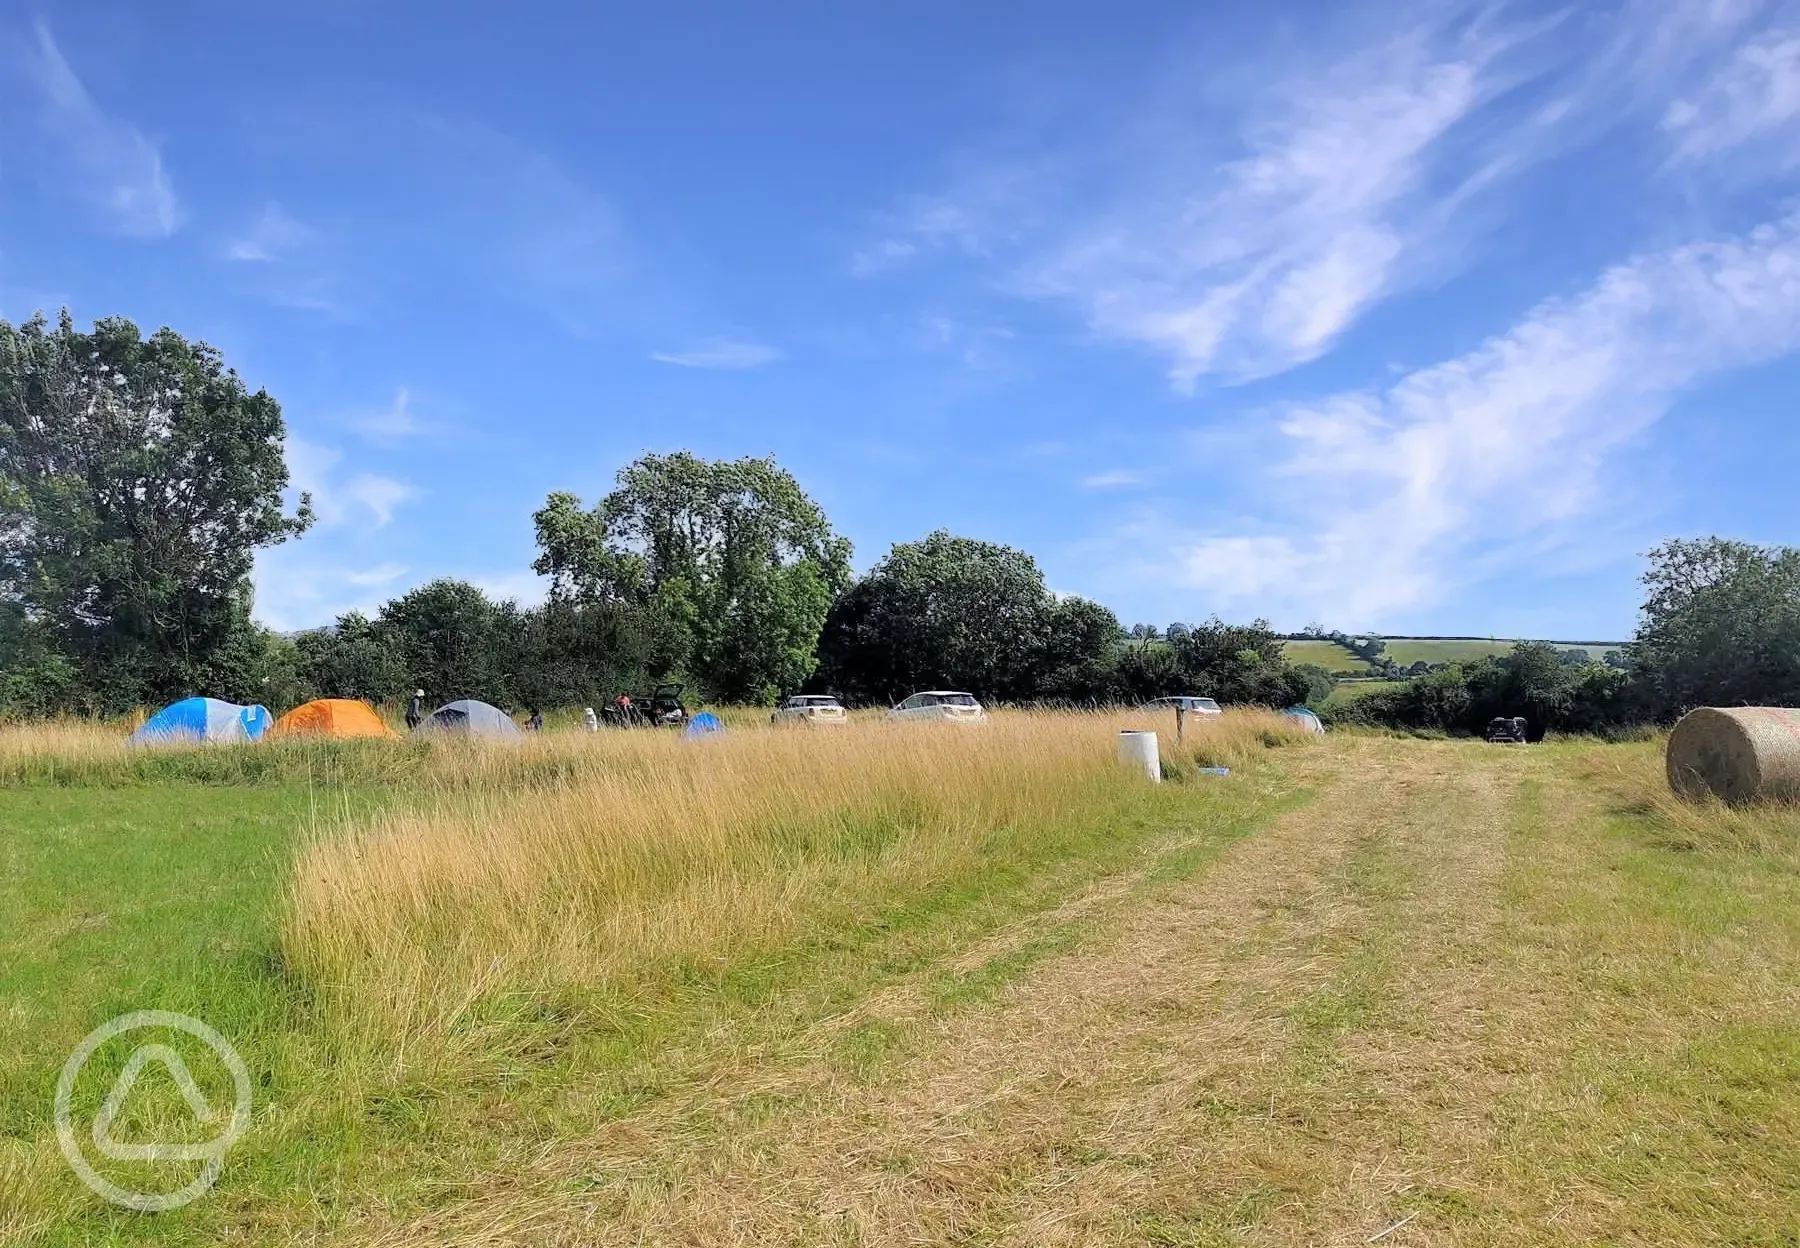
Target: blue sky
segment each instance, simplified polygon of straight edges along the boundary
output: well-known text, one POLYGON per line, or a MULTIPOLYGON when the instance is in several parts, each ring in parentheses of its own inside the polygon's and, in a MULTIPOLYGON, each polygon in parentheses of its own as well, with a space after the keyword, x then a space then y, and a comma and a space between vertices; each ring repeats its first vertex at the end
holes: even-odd
POLYGON ((320 525, 257 563, 257 614, 280 629, 320 624, 443 574, 533 599, 531 512, 553 488, 598 498, 622 463, 647 450, 777 455, 855 543, 858 568, 938 526, 1031 550, 1057 590, 1097 597, 1129 621, 1265 616, 1279 624, 1610 640, 1631 631, 1642 553, 1664 536, 1719 533, 1772 543, 1795 538, 1800 308, 1800 6, 1736 0, 1590 5, 625 5, 218 3, 0 7, 0 316, 69 306, 81 322, 113 313, 207 339, 284 405, 296 483, 314 492, 320 525))

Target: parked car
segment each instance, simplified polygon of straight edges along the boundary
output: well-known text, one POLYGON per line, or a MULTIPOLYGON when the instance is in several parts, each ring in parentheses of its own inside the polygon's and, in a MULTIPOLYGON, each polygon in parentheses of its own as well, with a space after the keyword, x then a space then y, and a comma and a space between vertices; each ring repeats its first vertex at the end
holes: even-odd
POLYGON ((966 723, 986 723, 987 715, 979 702, 969 693, 948 691, 924 691, 912 695, 888 711, 889 721, 932 721, 966 723))
POLYGON ((657 686, 649 693, 612 701, 602 707, 599 716, 601 722, 614 727, 665 726, 684 727, 691 716, 682 698, 684 684, 666 683, 657 686))
POLYGON ((1210 697, 1188 696, 1184 695, 1159 697, 1147 704, 1146 709, 1161 711, 1182 710, 1191 715, 1217 716, 1222 714, 1222 710, 1217 702, 1210 697))
POLYGON ((1523 744, 1527 742, 1528 724, 1524 717, 1496 717, 1491 719, 1484 736, 1489 743, 1506 744, 1523 744))
POLYGON ((771 720, 772 724, 842 724, 847 722, 847 711, 835 697, 823 695, 799 695, 789 698, 772 713, 771 720))

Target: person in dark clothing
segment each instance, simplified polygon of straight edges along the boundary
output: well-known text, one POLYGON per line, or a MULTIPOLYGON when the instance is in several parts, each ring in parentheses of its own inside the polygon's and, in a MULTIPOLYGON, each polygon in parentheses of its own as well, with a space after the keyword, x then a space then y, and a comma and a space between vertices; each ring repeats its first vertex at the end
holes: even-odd
POLYGON ((528 729, 532 731, 541 731, 543 727, 543 718, 540 711, 536 708, 532 708, 527 724, 528 729))
POLYGON ((405 722, 410 730, 416 730, 423 719, 422 705, 424 694, 422 689, 417 689, 409 702, 405 715, 405 722))

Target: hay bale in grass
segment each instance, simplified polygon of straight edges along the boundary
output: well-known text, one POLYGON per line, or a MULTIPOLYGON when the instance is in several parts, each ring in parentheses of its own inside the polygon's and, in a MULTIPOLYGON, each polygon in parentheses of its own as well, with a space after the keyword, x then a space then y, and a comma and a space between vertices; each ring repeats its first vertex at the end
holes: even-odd
POLYGON ((1800 710, 1774 707, 1739 707, 1731 708, 1699 708, 1684 716, 1671 734, 1666 753, 1667 776, 1674 792, 1693 799, 1710 793, 1728 802, 1741 803, 1767 799, 1800 800, 1800 710))

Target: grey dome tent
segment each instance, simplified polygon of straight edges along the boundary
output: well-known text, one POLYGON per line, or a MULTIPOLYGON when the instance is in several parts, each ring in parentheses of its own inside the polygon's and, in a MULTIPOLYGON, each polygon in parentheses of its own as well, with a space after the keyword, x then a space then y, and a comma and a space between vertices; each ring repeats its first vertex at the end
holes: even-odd
POLYGON ((523 734, 508 714, 491 705, 477 700, 466 699, 451 702, 435 710, 419 725, 418 732, 499 738, 516 738, 523 734))
POLYGON ((1280 712, 1282 716, 1303 729, 1314 734, 1324 734, 1326 730, 1318 715, 1306 706, 1290 706, 1280 712))

